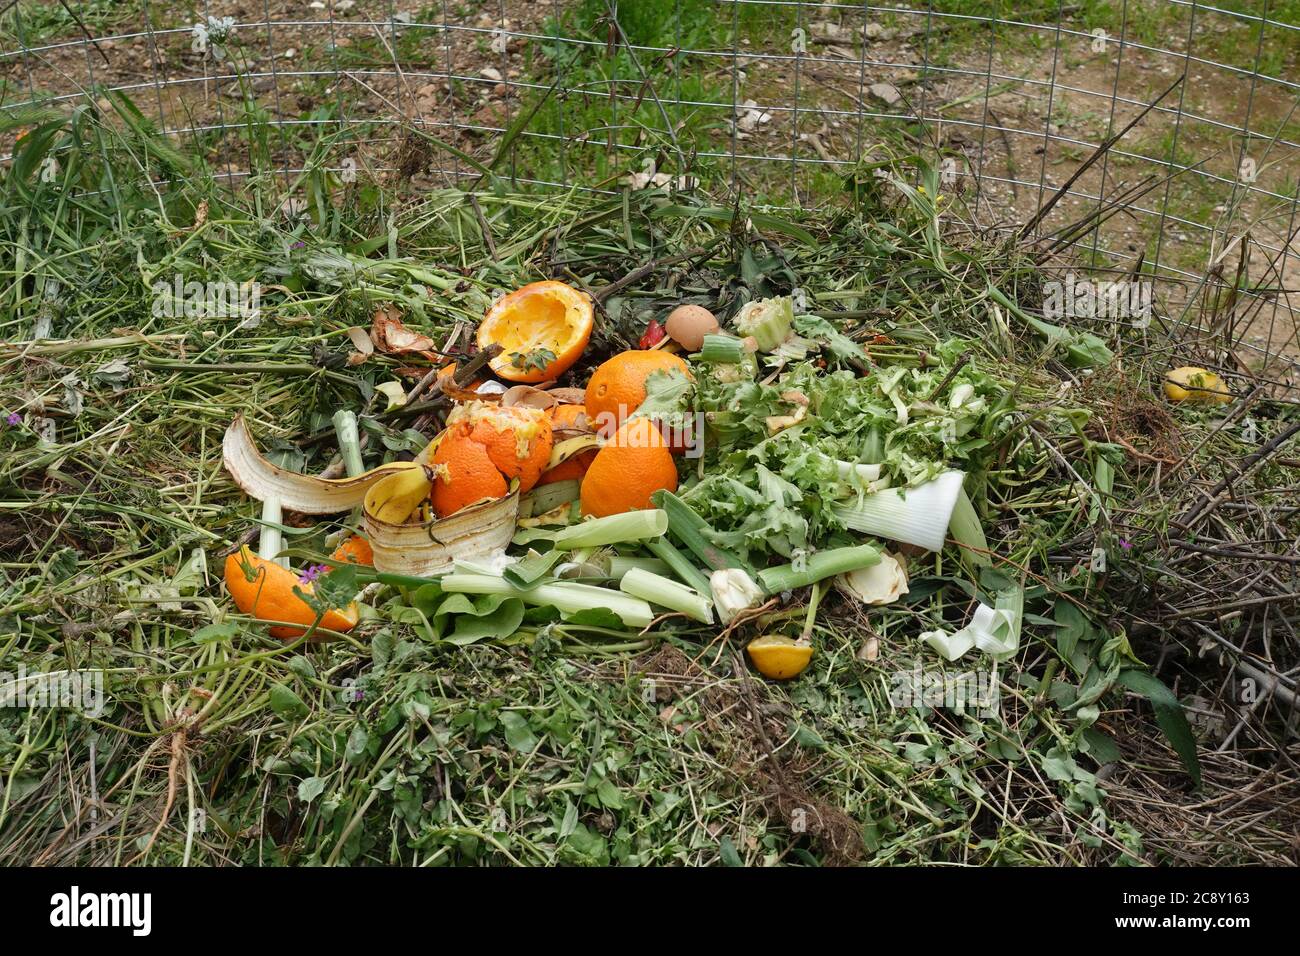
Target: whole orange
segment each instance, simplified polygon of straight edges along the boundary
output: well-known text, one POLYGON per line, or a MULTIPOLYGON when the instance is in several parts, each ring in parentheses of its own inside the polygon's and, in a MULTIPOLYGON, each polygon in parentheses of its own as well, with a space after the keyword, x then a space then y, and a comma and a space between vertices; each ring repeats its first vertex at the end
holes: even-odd
POLYGON ((675 354, 661 350, 630 350, 613 356, 597 368, 589 380, 585 395, 585 403, 588 419, 601 435, 608 436, 636 411, 646 397, 646 380, 657 371, 679 371, 689 376, 690 370, 686 362, 675 354))
POLYGON ((625 422, 595 457, 582 480, 580 496, 582 514, 600 517, 654 507, 649 496, 659 489, 676 490, 678 478, 675 462, 666 442, 657 426, 648 419, 637 418, 625 422))

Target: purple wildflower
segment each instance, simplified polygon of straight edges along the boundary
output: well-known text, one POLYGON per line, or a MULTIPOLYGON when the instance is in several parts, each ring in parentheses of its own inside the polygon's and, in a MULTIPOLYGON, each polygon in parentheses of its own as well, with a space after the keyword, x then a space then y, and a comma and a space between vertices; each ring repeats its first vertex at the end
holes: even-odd
POLYGON ((328 569, 323 565, 313 565, 304 570, 299 577, 300 584, 306 585, 314 583, 319 576, 328 569))
POLYGON ((1132 542, 1125 538, 1121 538, 1119 543, 1121 548, 1126 551, 1132 549, 1132 542))
POLYGON ((16 412, 11 412, 6 416, 6 421, 9 426, 17 426, 21 424, 22 419, 20 414, 16 412))
POLYGON ((301 240, 295 242, 291 245, 291 249, 296 250, 305 248, 306 242, 301 240))

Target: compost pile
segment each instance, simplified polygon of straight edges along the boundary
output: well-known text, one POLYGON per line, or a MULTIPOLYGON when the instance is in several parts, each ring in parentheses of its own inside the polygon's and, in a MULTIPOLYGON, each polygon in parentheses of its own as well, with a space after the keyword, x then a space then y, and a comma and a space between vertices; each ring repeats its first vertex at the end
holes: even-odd
MULTIPOLYGON (((99 669, 107 682, 104 712, 33 711, 0 715, 0 849, 49 862, 520 862, 1131 862, 1152 858, 1145 831, 1106 788, 1138 756, 1173 810, 1202 782, 1201 726, 1155 665, 1170 655, 1222 682, 1225 663, 1201 659, 1145 594, 1166 575, 1166 519, 1187 501, 1152 501, 1153 473, 1191 455, 1223 456, 1240 437, 1222 425, 1238 386, 1201 370, 1161 387, 1171 364, 1144 336, 1044 321, 1041 267, 1012 241, 963 227, 929 166, 912 156, 850 176, 839 210, 785 218, 655 186, 604 198, 431 191, 393 209, 374 187, 312 179, 307 204, 274 213, 196 188, 134 205, 116 240, 91 242, 119 225, 103 209, 76 208, 62 230, 24 219, 22 248, 56 249, 32 268, 33 295, 55 331, 4 346, 7 498, 0 606, 6 669, 99 669), (149 311, 170 278, 262 285, 259 307, 241 316, 149 311)), ((1255 714, 1227 773, 1253 773, 1287 745, 1266 710, 1255 714)), ((1288 431, 1285 402, 1254 406, 1263 441, 1288 431)), ((1285 854, 1286 824, 1268 821, 1260 855, 1285 854)), ((1193 589, 1222 571, 1209 563, 1176 571, 1193 589)))

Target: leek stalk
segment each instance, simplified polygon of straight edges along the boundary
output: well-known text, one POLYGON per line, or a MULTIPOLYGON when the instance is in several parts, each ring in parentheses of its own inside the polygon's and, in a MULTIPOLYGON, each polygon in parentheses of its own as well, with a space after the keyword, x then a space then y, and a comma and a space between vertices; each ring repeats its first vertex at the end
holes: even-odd
POLYGON ((837 574, 849 572, 873 565, 880 561, 880 550, 873 545, 868 544, 819 551, 808 556, 802 563, 801 567, 791 564, 766 569, 758 573, 758 582, 768 594, 776 594, 814 583, 837 574))
POLYGON ((620 581, 619 588, 626 593, 685 615, 706 624, 711 624, 713 620, 712 610, 709 600, 696 590, 680 583, 638 568, 632 568, 620 581))

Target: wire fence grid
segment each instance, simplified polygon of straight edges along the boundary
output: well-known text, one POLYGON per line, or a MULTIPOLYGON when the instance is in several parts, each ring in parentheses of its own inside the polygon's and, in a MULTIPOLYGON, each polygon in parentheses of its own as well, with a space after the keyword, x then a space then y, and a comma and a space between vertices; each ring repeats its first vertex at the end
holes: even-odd
POLYGON ((1064 197, 1033 229, 1048 245, 1058 237, 1103 273, 1142 269, 1174 289, 1175 315, 1196 339, 1212 334, 1262 369, 1297 355, 1296 294, 1299 290, 1300 81, 1300 7, 1290 0, 1220 0, 1220 7, 1189 0, 1119 0, 1107 3, 1027 2, 1009 14, 991 0, 889 6, 793 0, 435 0, 409 10, 396 0, 254 0, 187 3, 13 2, 0 13, 0 113, 26 104, 74 105, 124 93, 165 133, 195 145, 228 184, 275 172, 288 184, 314 161, 342 170, 345 160, 388 173, 409 129, 421 130, 433 144, 422 175, 443 186, 474 182, 487 164, 521 188, 616 191, 632 186, 679 188, 695 176, 748 201, 807 207, 835 201, 839 183, 889 130, 932 148, 950 163, 952 189, 985 227, 1015 229, 1068 181, 1064 197), (1228 318, 1197 309, 1210 284, 1241 286, 1241 303, 1228 318), (270 121, 277 140, 260 159, 243 135, 252 116, 270 121), (1149 108, 1134 128, 1080 174, 1091 152, 1149 108), (1092 214, 1102 225, 1074 237, 1068 227, 1092 214), (332 137, 324 157, 309 147, 321 133, 332 137))

